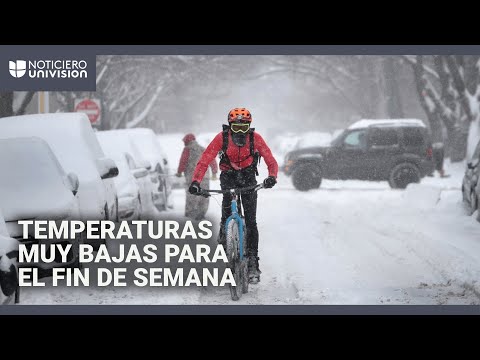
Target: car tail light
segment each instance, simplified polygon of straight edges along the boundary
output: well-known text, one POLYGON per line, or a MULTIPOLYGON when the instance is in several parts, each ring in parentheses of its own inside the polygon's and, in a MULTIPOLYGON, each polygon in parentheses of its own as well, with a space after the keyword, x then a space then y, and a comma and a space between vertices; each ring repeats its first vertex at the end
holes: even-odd
POLYGON ((288 171, 289 167, 294 163, 292 162, 294 161, 290 160, 285 164, 284 170, 285 168, 285 171, 288 171))
POLYGON ((433 151, 432 147, 428 147, 426 151, 426 156, 428 159, 432 159, 433 155, 433 151))

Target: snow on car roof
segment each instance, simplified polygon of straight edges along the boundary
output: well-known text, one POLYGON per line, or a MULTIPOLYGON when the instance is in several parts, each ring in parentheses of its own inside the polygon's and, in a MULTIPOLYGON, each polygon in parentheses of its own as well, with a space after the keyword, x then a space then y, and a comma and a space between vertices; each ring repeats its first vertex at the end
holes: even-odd
POLYGON ((99 131, 95 134, 105 152, 111 156, 116 152, 123 153, 127 153, 134 158, 135 162, 137 166, 141 166, 141 162, 148 162, 144 155, 138 147, 132 140, 128 133, 121 129, 112 130, 99 131))
POLYGON ((0 140, 0 168, 2 173, 0 177, 0 199, 6 221, 10 221, 48 213, 53 216, 65 210, 65 206, 75 198, 72 193, 65 185, 65 173, 48 144, 43 140, 37 137, 25 137, 23 138, 13 138, 0 140))
POLYGON ((0 138, 6 138, 32 136, 36 136, 45 140, 50 146, 66 172, 72 172, 76 173, 80 180, 86 181, 97 180, 99 177, 98 170, 95 163, 95 159, 105 156, 96 138, 86 114, 82 113, 55 113, 51 114, 38 114, 17 116, 0 118, 0 138))
POLYGON ((127 134, 133 143, 138 147, 139 147, 145 159, 150 162, 151 166, 154 167, 158 162, 162 167, 164 166, 163 159, 168 160, 165 152, 158 141, 155 133, 152 129, 146 128, 132 128, 130 129, 124 129, 112 130, 119 133, 123 133, 127 134))
POLYGON ((411 126, 426 127, 423 121, 418 119, 363 119, 354 123, 347 128, 350 129, 358 129, 365 128, 373 126, 411 126))

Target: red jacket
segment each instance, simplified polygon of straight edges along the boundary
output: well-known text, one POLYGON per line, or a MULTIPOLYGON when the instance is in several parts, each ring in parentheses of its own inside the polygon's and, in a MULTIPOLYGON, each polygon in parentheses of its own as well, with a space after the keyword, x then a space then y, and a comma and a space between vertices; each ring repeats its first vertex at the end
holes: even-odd
MULTIPOLYGON (((250 136, 246 136, 246 144, 242 147, 235 145, 229 131, 229 139, 226 154, 228 156, 233 169, 238 170, 245 168, 251 165, 253 161, 253 158, 250 153, 250 136)), ((223 132, 219 132, 215 137, 203 153, 195 169, 192 181, 201 182, 208 167, 208 166, 222 149, 223 143, 223 132)), ((258 133, 254 132, 254 151, 259 153, 263 157, 269 172, 269 176, 277 177, 278 169, 278 165, 269 148, 262 137, 258 133)), ((223 171, 231 169, 227 164, 221 164, 219 169, 223 171)))

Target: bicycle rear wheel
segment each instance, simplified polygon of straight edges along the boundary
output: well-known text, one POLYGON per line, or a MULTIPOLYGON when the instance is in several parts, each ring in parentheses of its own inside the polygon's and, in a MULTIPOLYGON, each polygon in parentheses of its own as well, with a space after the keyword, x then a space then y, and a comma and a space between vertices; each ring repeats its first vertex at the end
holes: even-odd
POLYGON ((246 273, 245 268, 245 260, 243 261, 240 260, 240 252, 239 245, 240 239, 239 226, 237 221, 231 220, 228 224, 227 229, 226 238, 228 265, 227 265, 231 270, 235 280, 235 286, 229 285, 232 300, 237 301, 239 300, 244 292, 244 286, 245 280, 244 278, 246 273))

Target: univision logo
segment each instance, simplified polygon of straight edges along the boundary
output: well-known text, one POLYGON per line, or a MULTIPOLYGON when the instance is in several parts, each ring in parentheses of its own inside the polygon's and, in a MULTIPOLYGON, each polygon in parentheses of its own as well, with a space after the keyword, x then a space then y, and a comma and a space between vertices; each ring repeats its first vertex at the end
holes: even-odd
POLYGON ((24 76, 26 72, 26 61, 24 60, 18 60, 14 61, 9 61, 9 70, 12 77, 16 78, 20 78, 24 76))
POLYGON ((53 78, 61 79, 70 78, 76 79, 77 78, 88 78, 87 67, 87 60, 29 60, 28 62, 24 60, 17 60, 15 61, 9 61, 9 71, 12 77, 17 78, 22 78, 27 72, 27 77, 34 79, 53 78))

